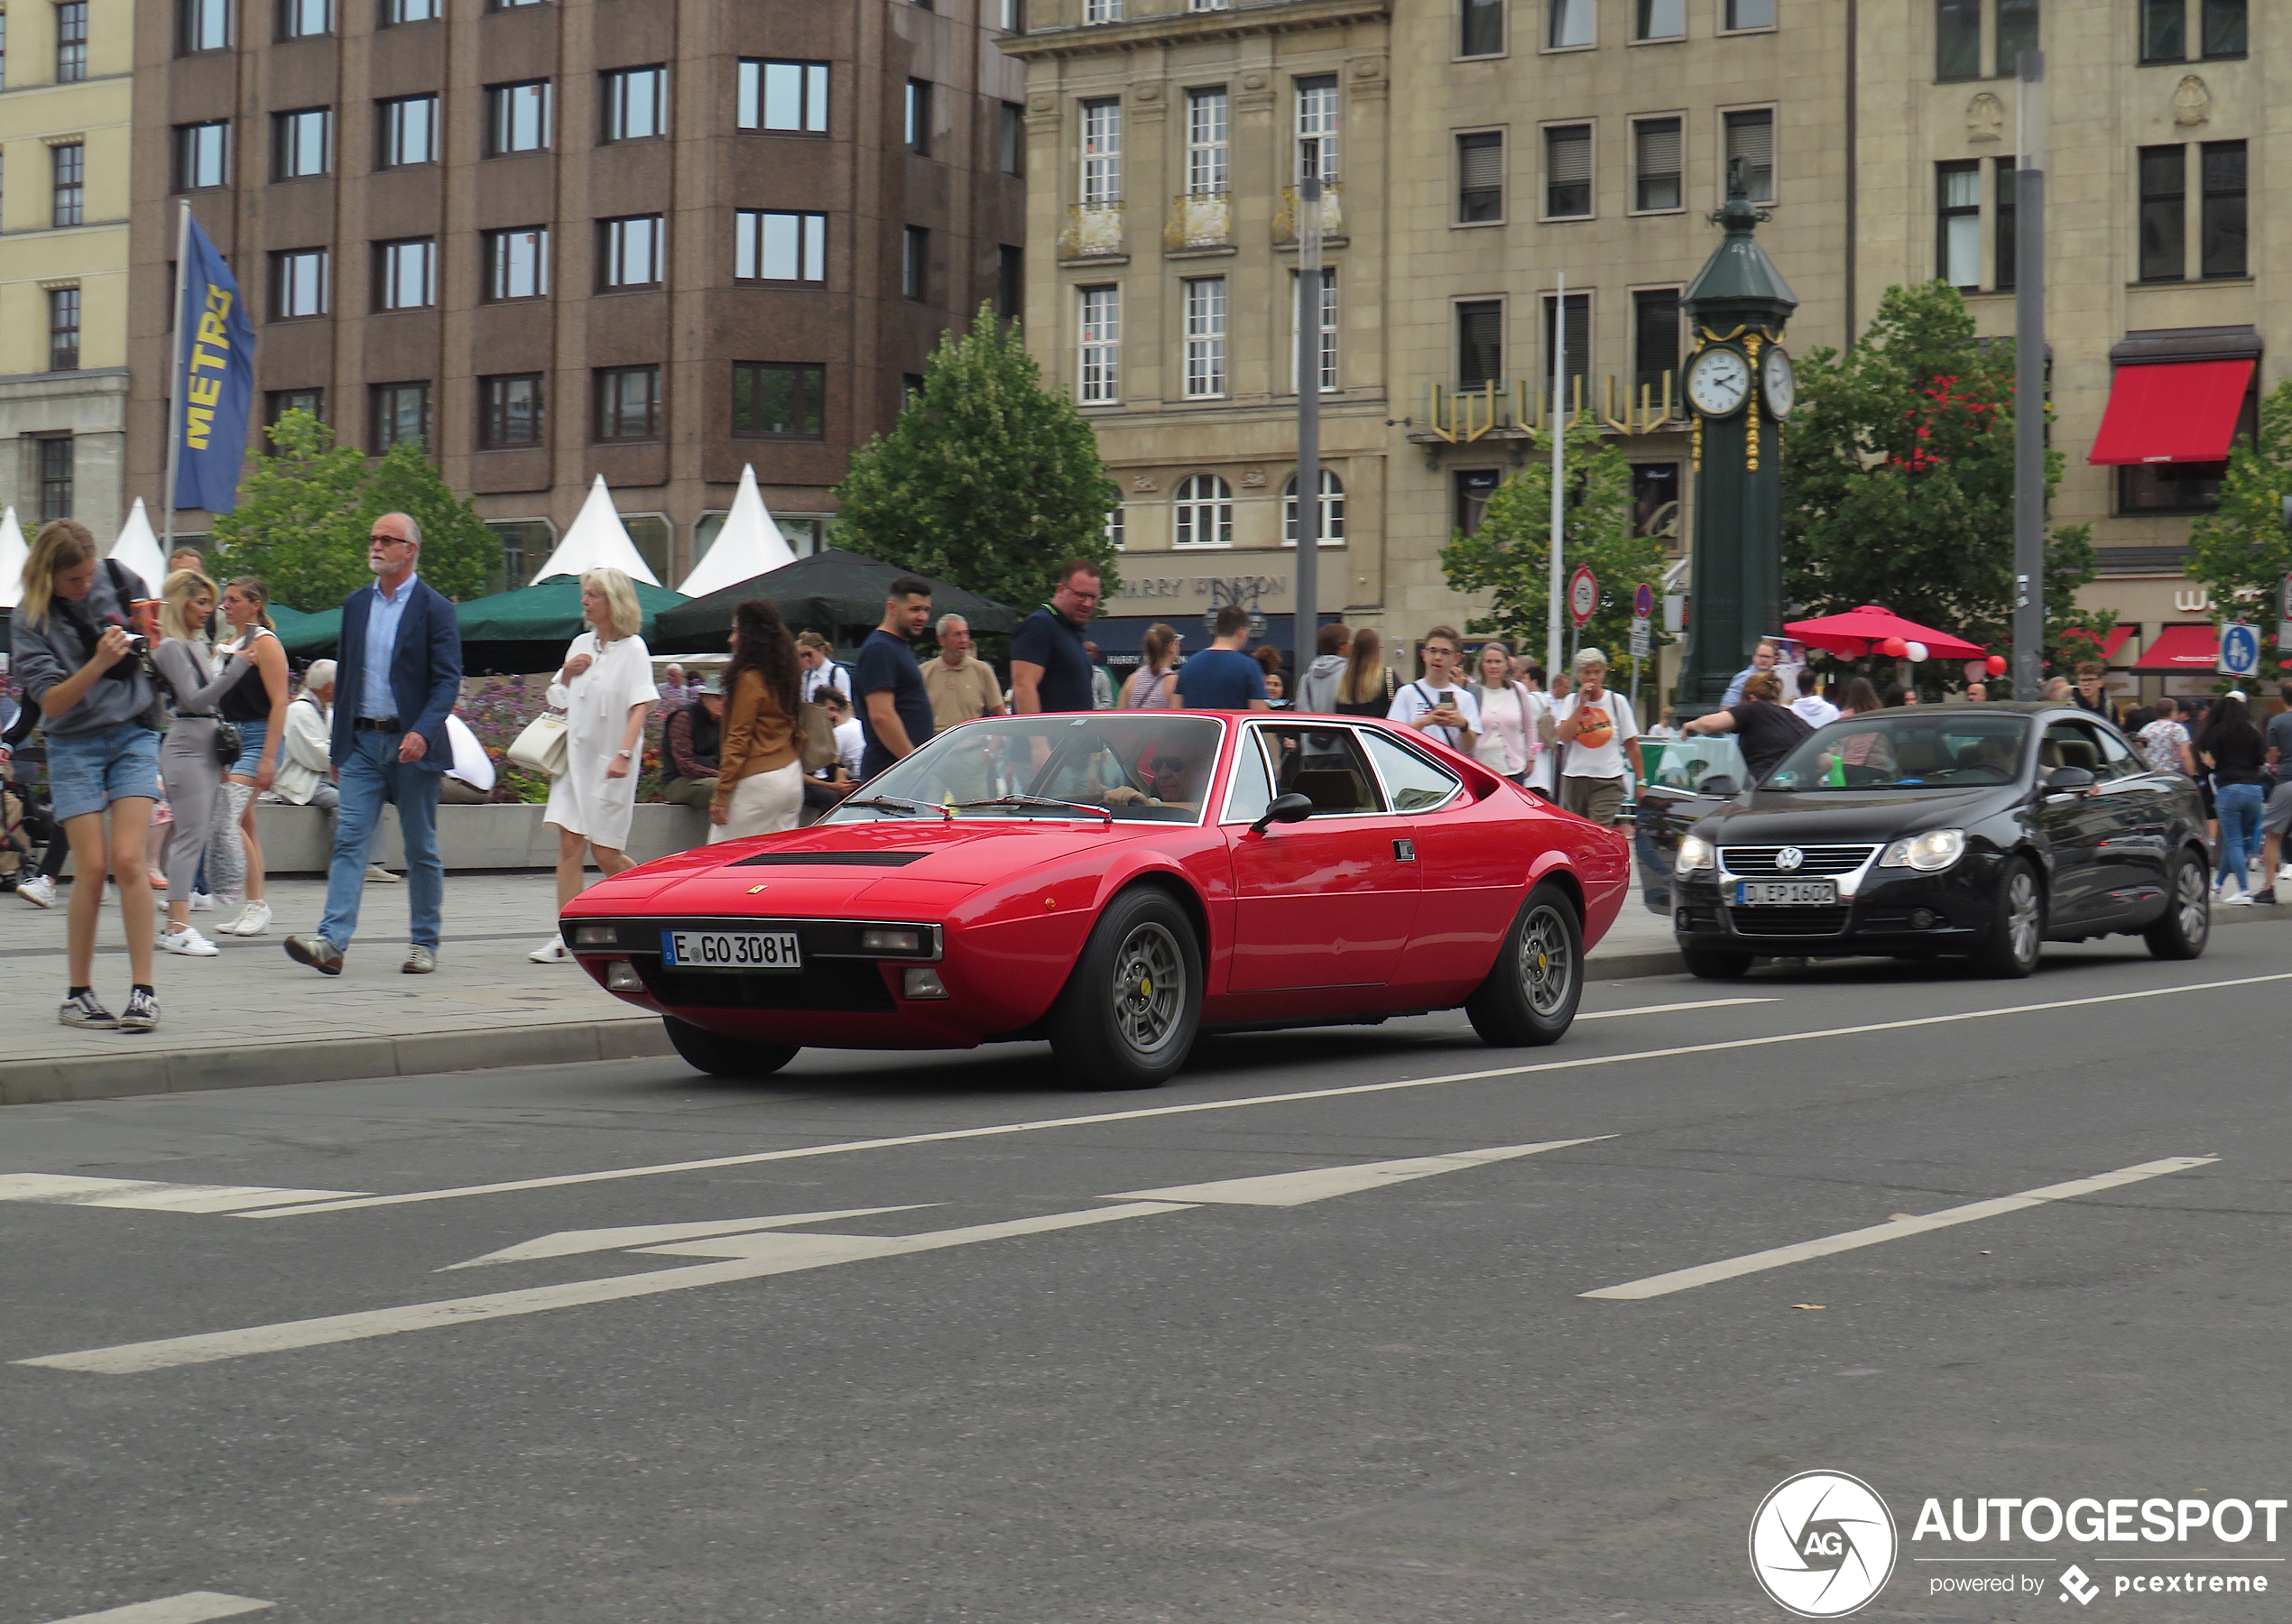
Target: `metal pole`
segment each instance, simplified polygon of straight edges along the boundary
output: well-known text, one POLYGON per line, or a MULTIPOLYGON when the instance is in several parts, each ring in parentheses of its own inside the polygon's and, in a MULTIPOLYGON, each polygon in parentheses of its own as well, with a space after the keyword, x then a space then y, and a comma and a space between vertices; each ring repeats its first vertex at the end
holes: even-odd
POLYGON ((1323 266, 1323 182, 1317 173, 1301 176, 1299 187, 1299 249, 1297 295, 1296 345, 1298 405, 1296 492, 1297 555, 1295 565, 1296 608, 1293 623, 1292 671, 1300 679, 1314 657, 1317 636, 1317 549, 1321 533, 1319 435, 1323 266))
POLYGON ((179 200, 179 224, 171 324, 173 337, 170 371, 170 393, 168 404, 162 558, 171 558, 174 549, 178 475, 182 436, 180 429, 183 420, 187 338, 182 313, 188 280, 189 242, 191 215, 188 198, 179 200))
POLYGON ((1566 331, 1565 272, 1558 273, 1553 324, 1552 398, 1554 406, 1551 471, 1548 600, 1548 604, 1547 674, 1548 683, 1562 671, 1561 605, 1564 585, 1564 483, 1567 408, 1565 390, 1566 331))
POLYGON ((2016 371, 2013 644, 2013 689, 2016 698, 2028 701, 2040 697, 2044 639, 2046 360, 2044 226, 2046 118, 2043 52, 2032 49, 2019 53, 2018 64, 2016 214, 2016 371))

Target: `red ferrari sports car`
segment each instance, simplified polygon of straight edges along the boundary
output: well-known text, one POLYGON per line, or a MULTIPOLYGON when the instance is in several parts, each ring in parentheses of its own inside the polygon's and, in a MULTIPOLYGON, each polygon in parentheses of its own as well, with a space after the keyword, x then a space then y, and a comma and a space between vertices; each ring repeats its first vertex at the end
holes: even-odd
POLYGON ((701 1071, 731 1077, 770 1074, 804 1047, 962 1048, 997 1039, 1047 1038, 1068 1075, 1092 1087, 1146 1088, 1176 1073, 1199 1031, 1377 1023, 1396 1015, 1463 1006, 1482 1038, 1499 1047, 1552 1043, 1571 1025, 1581 992, 1585 952, 1614 921, 1629 885, 1627 838, 1554 808, 1466 758, 1382 721, 1289 715, 1140 711, 990 718, 953 728, 864 785, 826 820, 807 828, 706 846, 633 868, 581 893, 563 911, 563 937, 590 974, 614 994, 661 1013, 679 1053, 701 1071))

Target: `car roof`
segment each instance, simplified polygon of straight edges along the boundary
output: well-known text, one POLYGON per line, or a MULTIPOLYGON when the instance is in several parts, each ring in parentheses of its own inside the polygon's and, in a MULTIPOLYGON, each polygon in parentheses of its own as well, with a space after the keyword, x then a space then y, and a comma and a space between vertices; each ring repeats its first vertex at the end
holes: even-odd
MULTIPOLYGON (((1956 701, 1887 708, 1903 710, 2029 715, 2056 714, 2092 716, 2095 715, 2063 701, 1998 701, 1978 702, 1956 701)), ((1886 711, 1866 714, 1884 716, 1886 711)))

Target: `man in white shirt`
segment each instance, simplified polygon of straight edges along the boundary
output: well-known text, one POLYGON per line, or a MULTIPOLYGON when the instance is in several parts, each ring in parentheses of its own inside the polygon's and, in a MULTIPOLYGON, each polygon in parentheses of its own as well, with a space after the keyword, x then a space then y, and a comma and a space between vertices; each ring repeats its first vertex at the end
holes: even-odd
POLYGON ((1472 755, 1481 720, 1477 701, 1456 669, 1462 641, 1455 629, 1442 624, 1428 631, 1419 646, 1426 676, 1398 689, 1389 709, 1388 720, 1416 729, 1467 755, 1472 755))
POLYGON ((1578 652, 1575 664, 1576 688, 1555 705, 1556 736, 1565 750, 1560 782, 1560 806, 1604 826, 1615 826, 1627 796, 1627 770, 1635 777, 1643 776, 1637 723, 1627 698, 1603 687, 1608 664, 1602 651, 1586 647, 1578 652))

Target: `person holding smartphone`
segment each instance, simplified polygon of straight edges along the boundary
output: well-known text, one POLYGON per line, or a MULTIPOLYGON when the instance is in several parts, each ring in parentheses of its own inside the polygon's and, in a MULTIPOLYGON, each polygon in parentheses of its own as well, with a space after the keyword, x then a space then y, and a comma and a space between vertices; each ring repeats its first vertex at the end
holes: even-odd
POLYGON ((1420 645, 1425 677, 1402 687, 1394 696, 1386 719, 1418 730, 1467 755, 1473 754, 1482 723, 1478 704, 1456 669, 1462 641, 1454 628, 1440 624, 1427 632, 1420 645))

